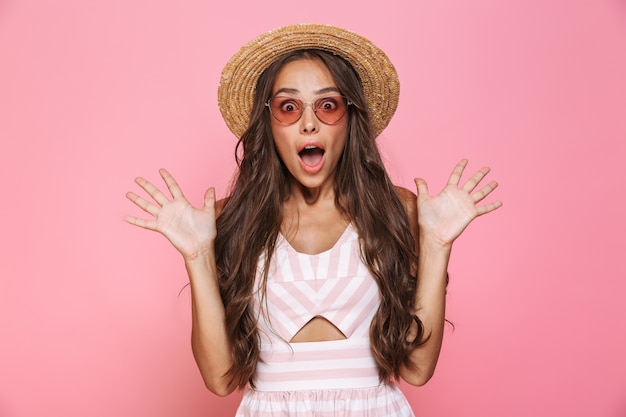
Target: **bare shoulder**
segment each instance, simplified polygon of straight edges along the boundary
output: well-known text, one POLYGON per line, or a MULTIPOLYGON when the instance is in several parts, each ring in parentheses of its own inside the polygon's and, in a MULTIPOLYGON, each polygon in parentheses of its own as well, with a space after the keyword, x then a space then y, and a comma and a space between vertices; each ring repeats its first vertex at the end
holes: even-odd
POLYGON ((217 200, 215 204, 215 216, 217 219, 222 212, 224 207, 228 200, 228 198, 222 198, 224 199, 217 200))
POLYGON ((412 233, 415 238, 417 237, 417 198, 416 194, 412 191, 403 187, 395 186, 396 191, 403 205, 408 218, 410 228, 412 233))
POLYGON ((417 198, 416 194, 412 191, 406 188, 399 186, 395 186, 395 189, 403 204, 405 209, 408 215, 415 214, 417 207, 416 198, 417 198))

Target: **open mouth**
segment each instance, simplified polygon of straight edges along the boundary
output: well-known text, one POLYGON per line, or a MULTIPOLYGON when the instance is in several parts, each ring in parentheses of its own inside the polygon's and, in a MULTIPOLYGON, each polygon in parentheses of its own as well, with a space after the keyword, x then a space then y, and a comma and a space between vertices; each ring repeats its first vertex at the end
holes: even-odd
POLYGON ((314 145, 310 145, 303 148, 298 154, 300 158, 304 164, 311 167, 315 166, 320 163, 324 155, 325 151, 321 148, 314 145))

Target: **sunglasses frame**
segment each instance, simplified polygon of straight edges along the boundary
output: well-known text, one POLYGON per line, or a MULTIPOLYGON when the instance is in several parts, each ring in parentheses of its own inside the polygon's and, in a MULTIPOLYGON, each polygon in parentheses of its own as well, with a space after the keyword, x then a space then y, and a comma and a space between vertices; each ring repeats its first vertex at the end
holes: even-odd
MULTIPOLYGON (((304 113, 306 106, 311 106, 312 109, 317 119, 321 122, 327 125, 333 125, 339 123, 343 118, 347 112, 349 106, 353 104, 347 97, 339 95, 323 96, 312 103, 310 102, 304 102, 301 100, 293 97, 283 96, 272 97, 265 102, 265 106, 268 107, 270 113, 277 122, 283 125, 291 125, 299 121, 304 113), (277 99, 281 99, 290 100, 300 104, 300 113, 297 118, 292 122, 284 122, 277 117, 272 110, 271 102, 277 99), (335 99, 340 98, 343 102, 345 106, 344 111, 340 117, 335 122, 328 122, 323 120, 319 116, 317 111, 320 110, 317 104, 331 98, 335 99)), ((324 114, 323 108, 322 110, 321 114, 324 114)))

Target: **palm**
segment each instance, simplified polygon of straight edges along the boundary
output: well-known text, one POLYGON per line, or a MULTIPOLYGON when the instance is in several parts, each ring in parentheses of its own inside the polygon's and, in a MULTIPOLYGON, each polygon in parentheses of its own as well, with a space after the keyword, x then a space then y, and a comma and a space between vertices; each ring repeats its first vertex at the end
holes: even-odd
POLYGON ((165 170, 160 171, 172 196, 171 200, 164 193, 143 178, 137 178, 136 182, 154 199, 154 203, 146 200, 131 192, 127 193, 128 198, 145 211, 153 216, 151 220, 128 217, 126 221, 137 226, 162 233, 184 257, 193 257, 212 244, 216 234, 214 202, 215 198, 213 189, 209 189, 205 196, 205 205, 201 208, 197 208, 191 205, 172 176, 165 170))
POLYGON ((475 189, 488 172, 489 168, 484 168, 475 173, 463 186, 459 186, 460 178, 467 164, 467 160, 462 160, 455 168, 450 176, 447 184, 439 194, 431 196, 424 181, 420 179, 415 179, 418 190, 417 206, 418 210, 418 223, 422 232, 428 234, 444 244, 450 244, 458 237, 474 218, 492 211, 503 205, 498 201, 483 206, 476 205, 497 187, 497 183, 493 181, 476 191, 475 189))
POLYGON ((215 235, 214 220, 214 214, 193 207, 186 199, 174 199, 173 201, 163 206, 156 217, 156 230, 160 232, 167 237, 178 250, 184 253, 194 253, 203 243, 210 242, 215 235))

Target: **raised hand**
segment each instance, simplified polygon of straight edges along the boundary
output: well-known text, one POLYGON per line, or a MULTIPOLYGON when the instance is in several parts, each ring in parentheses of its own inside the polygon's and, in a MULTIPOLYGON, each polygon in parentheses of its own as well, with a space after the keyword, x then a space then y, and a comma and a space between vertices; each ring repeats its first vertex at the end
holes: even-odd
POLYGON ((429 194, 426 182, 420 178, 415 179, 418 194, 417 199, 418 221, 421 235, 425 235, 443 245, 451 245, 456 238, 462 233, 472 220, 479 216, 493 211, 502 206, 502 202, 498 201, 483 205, 477 205, 498 186, 497 182, 493 181, 475 191, 479 184, 490 170, 487 166, 473 174, 461 187, 460 180, 468 161, 464 159, 457 164, 450 176, 447 184, 441 192, 434 196, 429 194))
POLYGON ((126 197, 139 207, 152 216, 152 219, 144 219, 128 216, 125 220, 129 223, 139 227, 159 232, 164 235, 183 256, 187 260, 195 258, 204 251, 211 250, 216 235, 215 214, 215 192, 213 188, 207 190, 204 197, 204 205, 201 209, 191 205, 172 176, 168 171, 161 169, 159 172, 171 194, 170 198, 148 181, 140 177, 136 178, 135 182, 153 198, 154 202, 149 201, 132 192, 127 192, 126 197))

